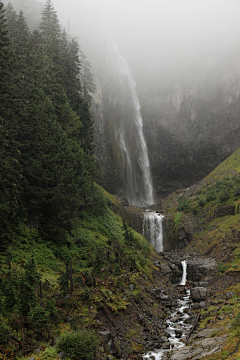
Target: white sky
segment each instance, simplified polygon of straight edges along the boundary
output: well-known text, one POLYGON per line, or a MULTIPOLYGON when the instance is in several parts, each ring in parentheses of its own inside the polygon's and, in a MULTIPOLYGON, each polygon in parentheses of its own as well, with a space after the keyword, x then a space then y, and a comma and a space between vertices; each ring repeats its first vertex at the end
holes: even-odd
POLYGON ((169 71, 177 71, 177 67, 198 66, 200 58, 204 60, 217 53, 227 53, 230 48, 238 47, 240 50, 240 0, 54 0, 54 4, 62 24, 66 24, 70 18, 72 34, 81 38, 80 42, 86 54, 90 56, 92 61, 99 55, 97 50, 95 54, 93 48, 97 49, 103 35, 105 27, 110 28, 123 55, 129 63, 130 67, 137 73, 145 71, 153 74, 155 71, 160 74, 169 71))

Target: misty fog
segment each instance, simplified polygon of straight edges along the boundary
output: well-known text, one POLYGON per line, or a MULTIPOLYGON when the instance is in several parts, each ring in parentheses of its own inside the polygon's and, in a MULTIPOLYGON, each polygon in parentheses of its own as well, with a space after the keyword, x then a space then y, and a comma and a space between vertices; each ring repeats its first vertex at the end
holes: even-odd
POLYGON ((80 44, 92 63, 95 70, 104 55, 104 43, 107 33, 106 29, 110 29, 116 41, 121 52, 127 61, 137 81, 149 86, 152 82, 156 84, 173 82, 194 77, 205 68, 220 64, 226 61, 225 57, 236 50, 240 41, 240 0, 130 0, 126 1, 120 0, 67 0, 55 0, 54 4, 62 24, 66 26, 70 19, 71 35, 80 37, 80 44))

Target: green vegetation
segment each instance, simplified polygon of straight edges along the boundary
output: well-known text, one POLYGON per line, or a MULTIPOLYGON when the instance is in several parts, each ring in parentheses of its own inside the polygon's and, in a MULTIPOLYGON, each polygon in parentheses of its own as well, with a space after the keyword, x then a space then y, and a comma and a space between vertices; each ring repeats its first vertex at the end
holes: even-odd
MULTIPOLYGON (((91 95, 95 87, 89 64, 75 39, 71 39, 66 31, 62 31, 51 0, 47 0, 37 30, 30 34, 22 11, 17 14, 10 3, 5 9, 0 0, 0 76, 1 80, 0 99, 0 251, 0 359, 22 358, 37 348, 46 349, 36 358, 41 359, 57 359, 57 351, 64 351, 68 359, 93 359, 99 343, 94 329, 97 325, 96 314, 100 311, 116 313, 127 308, 132 300, 140 298, 140 289, 151 278, 150 247, 144 238, 133 230, 107 207, 118 201, 95 183, 95 163, 93 153, 93 123, 90 112, 91 95), (129 288, 129 283, 134 285, 134 290, 130 296, 125 290, 129 288), (58 348, 49 348, 50 342, 58 348)), ((31 5, 31 1, 25 1, 24 6, 31 5)))
POLYGON ((98 338, 95 331, 88 331, 85 330, 62 335, 58 341, 57 347, 57 351, 59 352, 63 351, 68 358, 75 360, 79 359, 86 360, 90 360, 94 358, 99 342, 98 338))
POLYGON ((1 250, 6 249, 11 243, 19 224, 23 223, 32 228, 37 228, 42 239, 52 241, 66 243, 69 233, 74 227, 74 220, 81 211, 92 209, 97 196, 97 188, 94 184, 95 176, 95 165, 93 153, 93 123, 90 112, 91 99, 90 95, 94 88, 89 66, 75 39, 69 39, 65 31, 61 32, 60 25, 51 0, 47 1, 42 13, 39 29, 30 34, 22 11, 17 14, 10 3, 5 9, 0 1, 0 35, 1 71, 0 108, 0 159, 1 167, 0 186, 1 250))

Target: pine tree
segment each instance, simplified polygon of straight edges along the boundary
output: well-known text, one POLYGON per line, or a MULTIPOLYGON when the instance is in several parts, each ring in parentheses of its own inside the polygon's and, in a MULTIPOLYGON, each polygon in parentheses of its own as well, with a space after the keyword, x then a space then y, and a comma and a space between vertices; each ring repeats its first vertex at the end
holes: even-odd
POLYGON ((1 81, 0 92, 0 249, 3 250, 10 244, 12 239, 14 226, 17 224, 21 217, 21 200, 20 196, 21 192, 21 166, 19 162, 20 154, 16 140, 18 126, 16 117, 13 108, 14 108, 16 87, 14 83, 13 68, 13 57, 10 48, 10 43, 7 28, 7 22, 5 16, 5 12, 2 1, 0 4, 0 77, 1 81))

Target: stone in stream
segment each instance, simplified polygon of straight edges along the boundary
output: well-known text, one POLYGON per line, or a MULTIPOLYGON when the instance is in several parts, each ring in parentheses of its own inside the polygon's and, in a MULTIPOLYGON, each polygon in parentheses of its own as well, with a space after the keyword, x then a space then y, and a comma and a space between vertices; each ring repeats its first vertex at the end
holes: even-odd
POLYGON ((178 329, 175 329, 175 334, 177 338, 181 338, 182 334, 182 330, 178 329))
POLYGON ((168 340, 169 339, 165 336, 161 336, 160 339, 161 342, 166 343, 168 340))

